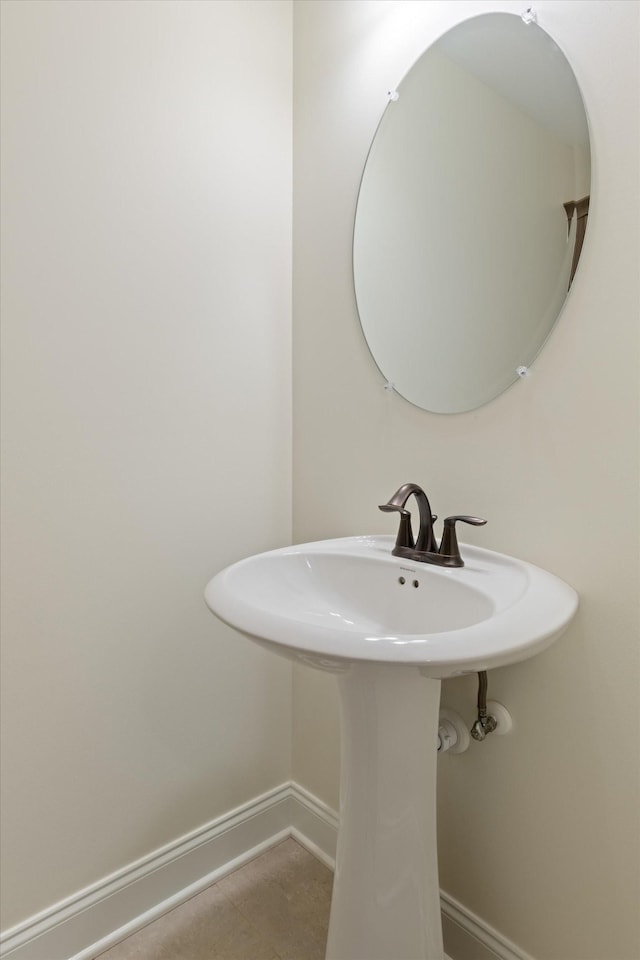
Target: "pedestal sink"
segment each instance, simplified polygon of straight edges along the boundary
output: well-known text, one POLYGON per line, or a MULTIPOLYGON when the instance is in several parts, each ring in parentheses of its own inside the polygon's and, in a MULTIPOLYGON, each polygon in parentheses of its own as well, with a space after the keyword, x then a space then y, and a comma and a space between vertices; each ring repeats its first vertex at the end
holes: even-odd
POLYGON ((341 700, 342 748, 340 824, 327 952, 327 960, 443 960, 436 841, 436 747, 441 679, 517 662, 539 653, 562 633, 577 609, 577 594, 567 584, 536 566, 484 549, 461 544, 464 567, 444 568, 393 557, 393 537, 373 536, 330 540, 289 547, 254 556, 226 568, 208 583, 205 594, 208 606, 221 620, 277 653, 337 674, 341 700))

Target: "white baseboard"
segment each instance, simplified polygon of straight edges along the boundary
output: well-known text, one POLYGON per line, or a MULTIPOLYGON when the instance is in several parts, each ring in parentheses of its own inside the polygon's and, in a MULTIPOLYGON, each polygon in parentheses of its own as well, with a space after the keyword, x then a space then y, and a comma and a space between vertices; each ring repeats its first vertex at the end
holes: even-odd
MULTIPOLYGON (((0 938, 0 956, 5 960, 93 960, 102 952, 193 896, 220 878, 289 836, 293 836, 330 868, 334 868, 338 817, 333 810, 298 784, 291 782, 282 785, 137 861, 5 932, 0 938)), ((452 960, 532 960, 521 951, 443 891, 441 898, 446 949, 452 960)))
POLYGON ((0 939, 0 956, 17 960, 88 960, 206 887, 213 882, 291 834, 294 802, 291 785, 284 784, 190 833, 45 910, 4 933, 0 939))
POLYGON ((441 889, 441 906, 445 947, 451 960, 533 960, 530 956, 444 891, 441 889))
POLYGON ((308 850, 333 871, 335 867, 336 846, 339 819, 337 813, 300 785, 292 782, 290 786, 293 802, 293 818, 291 822, 291 834, 308 850))

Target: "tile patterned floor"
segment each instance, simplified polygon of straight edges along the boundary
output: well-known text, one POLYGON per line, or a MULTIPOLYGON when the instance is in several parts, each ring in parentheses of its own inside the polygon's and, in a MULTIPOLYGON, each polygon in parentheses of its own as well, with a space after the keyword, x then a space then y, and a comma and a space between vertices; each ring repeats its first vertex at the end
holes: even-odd
POLYGON ((333 874, 291 837, 99 956, 99 960, 324 960, 333 874))

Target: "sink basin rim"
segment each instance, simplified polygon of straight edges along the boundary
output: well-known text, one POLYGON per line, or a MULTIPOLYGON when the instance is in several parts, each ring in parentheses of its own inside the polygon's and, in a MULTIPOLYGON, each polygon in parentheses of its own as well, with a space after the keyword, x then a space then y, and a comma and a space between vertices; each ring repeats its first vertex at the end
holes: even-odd
POLYGON ((285 547, 248 557, 224 569, 208 583, 205 593, 206 603, 219 618, 238 631, 284 655, 330 667, 330 663, 366 662, 413 665, 421 666, 430 677, 447 677, 516 662, 540 652, 562 633, 574 615, 579 601, 576 592, 563 581, 533 564, 472 545, 459 545, 466 566, 454 569, 413 562, 391 556, 394 538, 389 536, 360 536, 313 542, 285 547), (253 604, 251 598, 239 595, 237 582, 241 574, 276 557, 303 557, 310 554, 315 556, 337 554, 354 559, 376 557, 399 576, 414 573, 431 578, 445 577, 482 591, 494 601, 495 613, 491 616, 459 629, 425 633, 379 633, 355 630, 349 632, 287 617, 284 611, 275 613, 253 604))

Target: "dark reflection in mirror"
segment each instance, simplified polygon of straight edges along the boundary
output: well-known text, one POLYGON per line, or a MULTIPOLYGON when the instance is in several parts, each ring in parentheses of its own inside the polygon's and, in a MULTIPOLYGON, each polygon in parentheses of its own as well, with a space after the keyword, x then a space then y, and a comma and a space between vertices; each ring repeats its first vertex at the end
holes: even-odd
POLYGON ((589 207, 590 197, 587 196, 577 201, 571 201, 565 202, 564 207, 567 215, 568 231, 568 236, 571 236, 571 225, 575 215, 577 224, 575 235, 574 251, 569 282, 569 288, 571 287, 581 252, 586 230, 589 207))

